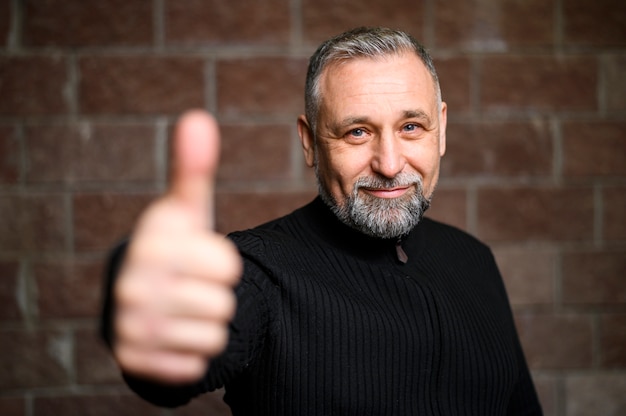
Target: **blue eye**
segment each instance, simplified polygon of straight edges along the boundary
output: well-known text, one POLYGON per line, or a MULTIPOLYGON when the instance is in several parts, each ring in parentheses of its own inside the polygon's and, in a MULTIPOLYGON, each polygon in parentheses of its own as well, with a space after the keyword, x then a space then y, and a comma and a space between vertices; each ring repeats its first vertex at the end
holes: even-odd
POLYGON ((404 126, 404 130, 407 131, 414 131, 419 127, 415 124, 408 124, 404 126))
POLYGON ((355 137, 362 137, 365 133, 365 131, 363 129, 357 128, 350 131, 350 134, 355 137))

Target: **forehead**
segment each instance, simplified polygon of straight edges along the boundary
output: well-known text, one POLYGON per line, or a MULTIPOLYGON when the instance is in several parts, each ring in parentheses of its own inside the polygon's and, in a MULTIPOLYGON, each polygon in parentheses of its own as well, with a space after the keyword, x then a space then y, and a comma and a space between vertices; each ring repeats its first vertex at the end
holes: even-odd
POLYGON ((324 70, 320 79, 321 106, 328 110, 347 109, 364 105, 393 105, 394 103, 422 107, 429 107, 436 102, 436 94, 434 81, 432 76, 416 53, 406 53, 373 58, 365 57, 332 63, 324 70))

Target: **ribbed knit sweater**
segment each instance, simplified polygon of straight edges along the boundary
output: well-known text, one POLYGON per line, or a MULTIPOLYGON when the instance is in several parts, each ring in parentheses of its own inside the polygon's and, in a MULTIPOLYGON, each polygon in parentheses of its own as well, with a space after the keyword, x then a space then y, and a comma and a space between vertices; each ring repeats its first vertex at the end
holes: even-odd
MULTIPOLYGON (((319 198, 289 215, 254 229, 230 235, 244 257, 245 269, 241 284, 237 287, 238 309, 232 324, 229 346, 223 355, 211 361, 207 375, 198 384, 173 388, 127 377, 128 385, 144 398, 158 405, 177 406, 203 392, 225 386, 225 399, 235 416, 275 415, 470 415, 481 416, 542 414, 515 329, 505 288, 489 248, 460 230, 425 218, 401 241, 370 238, 342 224, 319 198)), ((104 329, 110 328, 110 310, 104 313, 104 329)), ((114 258, 110 282, 121 259, 119 255, 114 258)))

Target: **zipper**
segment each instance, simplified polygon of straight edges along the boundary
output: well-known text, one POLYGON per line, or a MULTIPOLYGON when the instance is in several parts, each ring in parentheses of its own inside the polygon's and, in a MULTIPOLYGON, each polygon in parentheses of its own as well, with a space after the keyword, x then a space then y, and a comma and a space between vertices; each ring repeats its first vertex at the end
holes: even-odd
POLYGON ((397 241, 396 242, 395 246, 397 258, 401 263, 406 264, 408 260, 408 256, 402 247, 402 237, 399 237, 397 241))

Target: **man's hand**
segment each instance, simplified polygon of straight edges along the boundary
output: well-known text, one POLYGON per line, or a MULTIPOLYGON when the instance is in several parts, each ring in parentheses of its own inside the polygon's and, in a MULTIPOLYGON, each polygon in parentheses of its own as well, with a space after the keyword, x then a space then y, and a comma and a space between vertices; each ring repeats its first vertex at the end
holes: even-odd
POLYGON ((174 151, 172 175, 168 192, 149 206, 139 219, 131 240, 123 267, 116 283, 114 298, 116 303, 114 351, 115 358, 122 369, 130 374, 172 384, 197 381, 205 373, 209 358, 221 353, 228 341, 228 325, 235 312, 235 300, 233 289, 242 271, 241 259, 234 245, 223 237, 213 232, 213 213, 214 179, 217 168, 219 148, 219 133, 216 121, 204 111, 194 110, 183 115, 177 124, 173 139, 174 151))

